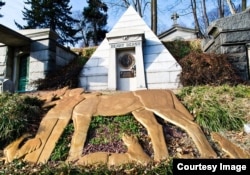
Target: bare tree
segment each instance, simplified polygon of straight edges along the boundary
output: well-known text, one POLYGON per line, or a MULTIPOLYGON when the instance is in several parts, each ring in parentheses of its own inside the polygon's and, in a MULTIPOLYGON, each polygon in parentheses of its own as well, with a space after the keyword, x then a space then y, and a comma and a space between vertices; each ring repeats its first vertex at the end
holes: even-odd
POLYGON ((224 16, 224 0, 217 0, 218 6, 218 10, 219 18, 223 18, 224 16))
POLYGON ((246 10, 247 4, 247 0, 242 0, 242 11, 246 10))
POLYGON ((105 0, 104 2, 108 5, 111 10, 112 7, 117 9, 117 7, 122 8, 126 8, 126 10, 129 6, 133 6, 140 16, 143 17, 146 9, 150 4, 150 0, 105 0))
POLYGON ((142 5, 140 1, 141 0, 134 0, 132 2, 134 7, 135 7, 136 10, 142 18, 143 15, 142 9, 142 5))
POLYGON ((209 21, 206 8, 206 0, 202 0, 202 5, 203 13, 203 17, 205 25, 205 27, 206 29, 209 25, 209 21))
POLYGON ((154 33, 157 34, 157 0, 151 0, 151 28, 154 33))
POLYGON ((141 17, 143 17, 146 7, 150 4, 150 1, 148 0, 124 0, 122 1, 126 2, 127 5, 132 5, 134 7, 141 17))
POLYGON ((75 19, 78 19, 79 21, 80 22, 76 23, 76 28, 80 30, 79 31, 76 35, 77 38, 81 41, 80 45, 86 47, 88 47, 90 44, 90 42, 87 37, 87 33, 91 30, 91 28, 84 18, 82 12, 80 11, 75 11, 74 14, 75 19))
POLYGON ((198 19, 197 13, 197 9, 196 0, 191 0, 191 6, 193 14, 195 26, 196 31, 197 29, 197 34, 198 36, 196 37, 203 37, 203 35, 201 31, 198 19))
POLYGON ((227 3, 229 7, 231 14, 235 14, 236 13, 236 9, 235 6, 231 0, 227 0, 227 3))
MULTIPOLYGON (((235 13, 236 11, 234 3, 239 2, 239 0, 235 1, 231 0, 216 0, 212 1, 208 0, 192 0, 188 1, 180 0, 170 1, 162 0, 158 0, 157 13, 155 15, 153 9, 155 8, 154 4, 156 0, 104 0, 110 8, 108 9, 116 10, 127 9, 130 5, 134 7, 139 14, 149 23, 151 18, 151 28, 154 32, 157 27, 159 32, 159 27, 163 26, 162 31, 166 30, 166 26, 167 26, 165 17, 163 20, 162 15, 173 14, 174 12, 178 13, 180 17, 188 16, 192 14, 193 18, 194 25, 199 37, 204 37, 206 28, 210 25, 210 22, 219 18, 223 18, 223 17, 228 14, 227 6, 230 1, 231 10, 233 8, 235 13), (151 2, 151 16, 149 15, 150 11, 149 5, 151 2), (153 18, 158 21, 158 24, 155 23, 153 18)), ((242 0, 243 6, 245 6, 243 2, 248 0, 242 0)))
MULTIPOLYGON (((1 8, 1 7, 5 5, 5 2, 1 1, 3 0, 0 0, 0 10, 1 8)), ((4 15, 0 14, 0 18, 1 17, 4 15)))

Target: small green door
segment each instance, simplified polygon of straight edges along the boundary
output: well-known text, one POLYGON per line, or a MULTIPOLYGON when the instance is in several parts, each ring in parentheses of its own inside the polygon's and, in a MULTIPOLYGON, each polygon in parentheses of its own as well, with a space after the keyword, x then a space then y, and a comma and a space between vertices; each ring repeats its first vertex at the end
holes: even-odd
POLYGON ((21 57, 20 56, 19 71, 19 76, 18 87, 18 91, 20 91, 21 92, 26 90, 26 86, 28 82, 29 65, 29 55, 25 55, 21 57))

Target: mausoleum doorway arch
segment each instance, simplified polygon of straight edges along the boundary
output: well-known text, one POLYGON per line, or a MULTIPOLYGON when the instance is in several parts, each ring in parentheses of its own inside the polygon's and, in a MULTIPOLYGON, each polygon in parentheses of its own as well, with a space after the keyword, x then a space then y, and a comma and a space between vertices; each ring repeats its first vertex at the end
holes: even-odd
POLYGON ((26 91, 26 86, 28 85, 29 79, 29 63, 30 57, 29 59, 30 55, 29 54, 25 54, 18 57, 18 85, 17 89, 19 92, 23 92, 26 91))
POLYGON ((116 57, 117 81, 117 90, 128 91, 136 90, 136 63, 135 48, 127 48, 125 49, 117 49, 116 57))

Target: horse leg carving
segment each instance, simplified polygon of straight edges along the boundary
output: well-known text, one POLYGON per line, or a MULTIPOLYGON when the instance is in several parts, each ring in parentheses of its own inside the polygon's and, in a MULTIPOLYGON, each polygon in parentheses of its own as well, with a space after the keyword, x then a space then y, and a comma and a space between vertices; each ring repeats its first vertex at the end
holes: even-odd
POLYGON ((26 147, 31 146, 36 146, 33 144, 36 144, 36 140, 41 140, 40 147, 34 151, 30 153, 25 156, 24 160, 33 163, 37 163, 37 162, 44 147, 50 135, 58 120, 59 119, 49 119, 49 120, 44 118, 40 124, 38 131, 35 137, 27 142, 26 142, 24 146, 26 147))
POLYGON ((146 154, 139 143, 137 138, 136 137, 123 134, 122 139, 127 148, 128 149, 126 153, 117 153, 99 152, 91 153, 82 157, 78 157, 80 158, 74 163, 77 165, 90 165, 107 164, 109 168, 110 167, 115 166, 119 166, 123 164, 132 163, 138 163, 143 165, 147 165, 150 161, 151 163, 151 158, 146 154))
POLYGON ((162 126, 157 122, 153 113, 144 109, 140 110, 137 110, 132 112, 132 113, 136 119, 138 121, 146 128, 150 137, 151 138, 154 152, 154 160, 157 161, 159 161, 168 158, 168 152, 167 147, 163 134, 162 126))
POLYGON ((106 152, 94 152, 96 153, 91 153, 79 158, 75 163, 75 165, 84 165, 82 166, 91 165, 103 165, 108 163, 108 158, 109 160, 110 153, 106 152))
POLYGON ((28 143, 23 146, 25 147, 29 145, 34 145, 35 142, 39 140, 41 144, 41 146, 39 148, 32 152, 26 155, 24 160, 29 162, 36 163, 46 163, 55 147, 57 140, 59 140, 60 137, 64 129, 67 125, 69 121, 69 120, 50 119, 46 119, 45 121, 44 119, 40 125, 40 131, 37 133, 36 137, 26 142, 28 143))
POLYGON ((212 138, 215 142, 219 142, 218 143, 224 152, 228 154, 231 158, 250 158, 250 154, 242 149, 238 146, 233 143, 218 133, 214 132, 211 133, 212 138))
POLYGON ((80 158, 82 154, 82 152, 87 136, 88 131, 92 116, 96 110, 97 105, 98 101, 98 98, 91 98, 85 100, 80 103, 74 108, 73 115, 72 120, 73 118, 74 129, 74 133, 72 138, 71 145, 68 158, 67 157, 67 161, 74 161, 80 158))
POLYGON ((74 133, 72 137, 70 151, 69 150, 69 155, 67 159, 67 161, 74 161, 81 157, 84 145, 86 140, 89 127, 91 120, 92 117, 90 116, 83 116, 77 115, 79 116, 73 116, 74 129, 74 133))
POLYGON ((15 159, 17 159, 21 157, 25 154, 27 153, 24 151, 23 150, 24 154, 19 154, 18 151, 19 151, 18 149, 22 141, 27 138, 31 136, 30 134, 25 134, 19 138, 13 142, 9 144, 5 149, 4 147, 4 157, 2 158, 0 158, 0 162, 2 160, 4 160, 6 164, 7 163, 11 162, 15 159))
POLYGON ((52 133, 51 133, 49 138, 44 146, 43 151, 41 153, 37 162, 42 163, 46 163, 50 157, 50 156, 53 151, 55 147, 57 142, 62 134, 65 128, 68 124, 70 120, 70 118, 68 119, 59 119, 56 124, 54 128, 53 129, 52 133))
POLYGON ((79 88, 78 89, 68 90, 66 92, 62 98, 58 101, 57 105, 48 112, 41 122, 37 133, 35 137, 35 139, 40 139, 42 143, 40 147, 36 150, 35 151, 30 153, 25 156, 25 160, 29 162, 38 163, 46 163, 55 147, 56 143, 63 132, 64 128, 66 127, 70 120, 72 115, 73 108, 80 102, 84 99, 84 96, 82 95, 83 89, 79 88))
POLYGON ((206 158, 213 158, 217 157, 216 153, 214 151, 211 147, 206 138, 200 127, 194 122, 188 119, 187 117, 183 116, 183 113, 173 109, 152 109, 151 111, 155 112, 154 113, 162 118, 167 121, 181 128, 186 131, 193 140, 197 147, 200 153, 201 157, 206 158))

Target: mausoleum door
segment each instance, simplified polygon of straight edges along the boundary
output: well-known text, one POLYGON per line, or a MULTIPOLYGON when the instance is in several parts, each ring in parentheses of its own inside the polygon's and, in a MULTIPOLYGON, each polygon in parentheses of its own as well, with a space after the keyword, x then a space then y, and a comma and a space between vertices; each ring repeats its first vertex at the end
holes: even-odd
POLYGON ((26 90, 26 86, 28 82, 28 78, 29 66, 29 55, 25 55, 20 57, 19 67, 19 71, 18 86, 18 91, 24 91, 26 90))
POLYGON ((136 90, 136 61, 134 48, 130 50, 122 51, 118 51, 117 54, 117 90, 127 91, 136 90))

